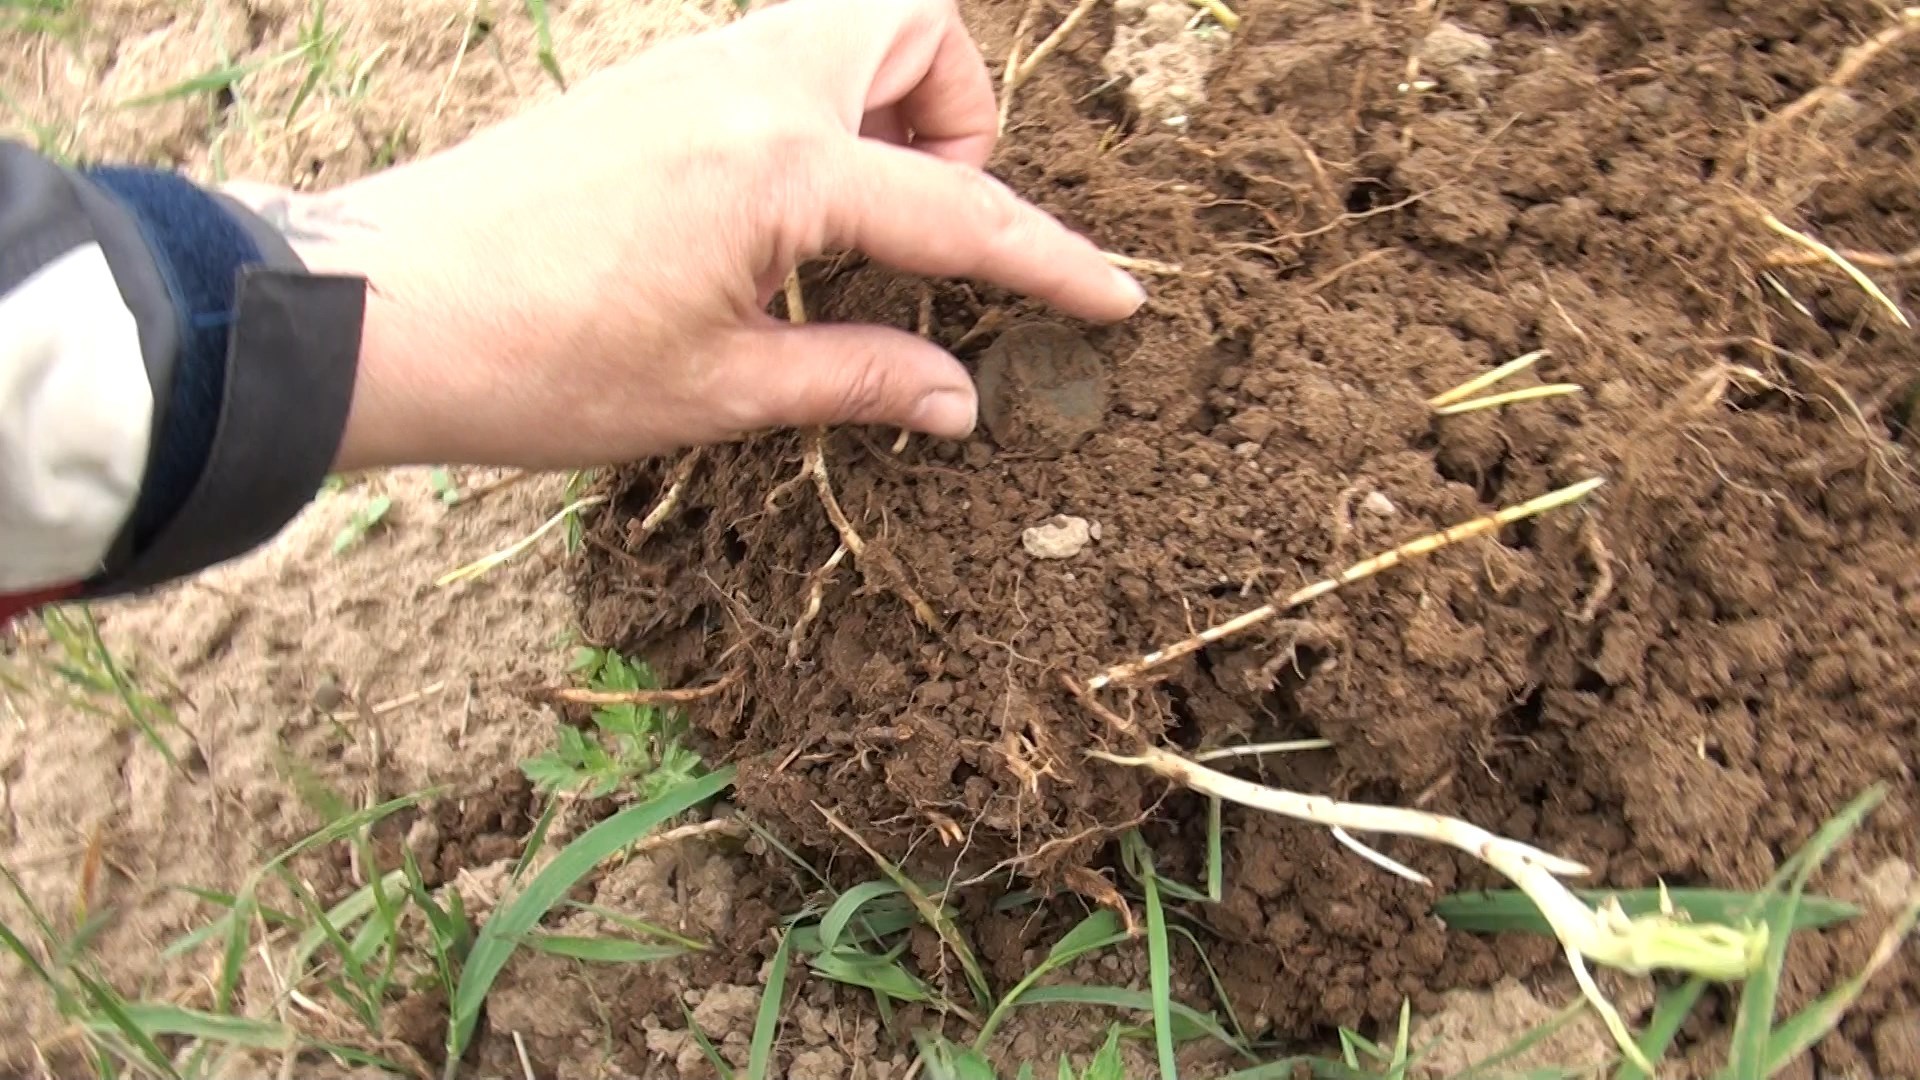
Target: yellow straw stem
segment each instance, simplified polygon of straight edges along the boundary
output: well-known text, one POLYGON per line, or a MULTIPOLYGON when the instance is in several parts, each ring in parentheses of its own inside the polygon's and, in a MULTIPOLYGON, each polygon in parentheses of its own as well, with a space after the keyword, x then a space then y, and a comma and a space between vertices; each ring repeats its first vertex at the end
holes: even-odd
POLYGON ((1436 409, 1464 399, 1531 366, 1539 360, 1549 355, 1548 350, 1540 349, 1520 356, 1428 400, 1426 404, 1436 409))
POLYGON ((1452 403, 1436 407, 1433 411, 1438 415, 1446 416, 1457 415, 1512 404, 1579 393, 1584 390, 1579 384, 1558 383, 1525 388, 1452 403))
POLYGON ((1902 327, 1911 328, 1912 323, 1894 300, 1875 282, 1836 249, 1787 225, 1769 212, 1763 216, 1764 223, 1775 232, 1814 253, 1838 268, 1856 283, 1867 295, 1885 308, 1902 327))
POLYGON ((1206 11, 1229 32, 1237 32, 1241 23, 1240 17, 1221 0, 1190 0, 1197 6, 1206 11))
POLYGON ((1114 665, 1088 681, 1089 690, 1098 690, 1110 684, 1131 680, 1151 669, 1184 656, 1351 583, 1387 570, 1409 559, 1425 556, 1441 549, 1495 531, 1507 525, 1576 502, 1604 484, 1604 478, 1596 477, 1414 540, 1354 564, 1338 574, 1301 588, 1278 603, 1263 605, 1184 640, 1125 663, 1114 665))

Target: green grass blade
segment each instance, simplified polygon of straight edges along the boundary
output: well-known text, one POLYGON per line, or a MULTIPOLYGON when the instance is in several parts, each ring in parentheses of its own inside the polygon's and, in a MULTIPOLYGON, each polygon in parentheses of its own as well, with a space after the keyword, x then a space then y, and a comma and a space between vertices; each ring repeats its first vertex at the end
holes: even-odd
POLYGON ((79 605, 89 638, 89 644, 94 650, 129 718, 143 736, 162 756, 171 768, 180 769, 181 763, 150 720, 104 640, 90 606, 84 603, 79 605))
POLYGON ((964 933, 944 905, 936 901, 916 882, 830 812, 815 803, 815 808, 834 828, 854 841, 876 864, 887 878, 894 882, 908 898, 923 922, 939 936, 958 961, 978 1004, 984 1008, 991 1008, 992 995, 984 973, 964 933))
MULTIPOLYGON (((1152 993, 1122 988, 1068 984, 1035 988, 1024 995, 1019 1004, 1024 1007, 1057 1004, 1097 1006, 1138 1011, 1152 1014, 1157 1007, 1152 993)), ((1201 1032, 1246 1057, 1251 1057, 1248 1051, 1213 1018, 1179 1002, 1167 999, 1169 1015, 1194 1030, 1201 1032)))
POLYGON ((874 880, 855 886, 837 899, 820 921, 819 930, 820 952, 832 952, 846 925, 863 906, 878 898, 903 892, 898 884, 887 880, 874 880))
POLYGON ((670 931, 656 925, 615 910, 591 903, 569 901, 569 906, 594 914, 637 935, 674 943, 690 951, 702 951, 708 948, 708 944, 670 931))
POLYGON ((181 81, 158 91, 119 102, 116 107, 124 109, 145 107, 201 94, 230 90, 243 78, 252 73, 282 64, 305 54, 307 48, 303 46, 260 60, 236 64, 226 64, 181 81))
POLYGON ((1222 800, 1215 797, 1209 799, 1208 818, 1206 880, 1208 901, 1216 904, 1221 901, 1223 894, 1222 809, 1222 800))
POLYGON ((773 958, 758 1010, 750 1046, 749 1063, 747 1071, 748 1080, 767 1080, 770 1074, 773 1046, 780 1024, 785 985, 792 955, 791 943, 792 937, 789 932, 783 936, 773 958))
POLYGON ((151 1036, 181 1036, 264 1050, 285 1050, 295 1045, 296 1037, 293 1031, 278 1023, 239 1016, 225 1016, 159 1002, 139 1002, 124 1004, 123 1014, 128 1021, 151 1036))
POLYGON ((170 1059, 159 1047, 148 1032, 139 1026, 128 1013, 124 1003, 117 993, 110 988, 76 971, 72 977, 85 994, 92 1007, 108 1019, 102 1030, 122 1036, 145 1057, 150 1068, 171 1080, 178 1080, 178 1074, 170 1059))
POLYGON ((1874 952, 1860 971, 1820 997, 1771 1032, 1766 1049, 1764 1075, 1772 1076, 1831 1032, 1857 1000, 1871 978, 1887 963, 1895 957, 1920 920, 1920 892, 1917 892, 1884 932, 1874 952))
POLYGON ((1171 1007, 1171 961, 1165 914, 1159 895, 1157 872, 1153 868, 1150 856, 1142 852, 1140 875, 1144 891, 1149 959, 1149 981, 1151 990, 1155 1040, 1162 1080, 1177 1080, 1177 1063, 1175 1058, 1171 1007))
POLYGON ((522 944, 537 951, 560 957, 599 963, 626 964, 647 963, 685 955, 691 950, 679 945, 639 942, 621 938, 531 933, 522 938, 522 944))
MULTIPOLYGON (((1462 892, 1440 898, 1433 911, 1454 930, 1478 933, 1531 933, 1550 937, 1553 930, 1529 898, 1517 890, 1462 892)), ((1784 897, 1760 897, 1753 893, 1720 890, 1683 888, 1668 890, 1675 909, 1686 914, 1692 921, 1730 925, 1755 916, 1756 899, 1760 901, 1758 918, 1770 919, 1777 905, 1784 903, 1784 897)), ((1794 916, 1793 930, 1821 929, 1859 916, 1859 907, 1834 898, 1804 897, 1794 916)), ((1635 917, 1659 912, 1659 891, 1655 889, 1619 891, 1580 890, 1576 893, 1593 906, 1608 898, 1617 899, 1628 915, 1635 917)))
MULTIPOLYGON (((1669 988, 1660 995, 1652 1015, 1637 1044, 1645 1058, 1657 1066, 1664 1057, 1707 985, 1706 980, 1695 976, 1681 985, 1669 988)), ((1614 1073, 1614 1080, 1648 1080, 1648 1075, 1631 1060, 1623 1060, 1614 1073)))
POLYGON ((1736 1080, 1761 1080, 1764 1075, 1780 979, 1799 901, 1808 881, 1830 855, 1886 795, 1887 785, 1879 784, 1861 794, 1815 832, 1813 836, 1781 869, 1787 880, 1783 903, 1772 906, 1767 922, 1769 936, 1762 966, 1746 981, 1737 1009, 1728 1062, 1728 1074, 1736 1080))
MULTIPOLYGON (((58 1000, 65 1002, 67 991, 41 963, 24 941, 4 921, 0 919, 0 945, 22 963, 39 981, 48 986, 58 1000)), ((63 1003, 62 1012, 69 1011, 63 1003)))
POLYGON ((1002 1022, 1019 1000, 1032 986, 1049 973, 1083 955, 1129 940, 1128 935, 1121 930, 1118 917, 1111 910, 1101 909, 1086 917, 1055 944, 1045 959, 1004 995, 983 1024, 973 1045, 975 1050, 983 1052, 1002 1022))
POLYGON ((935 997, 924 984, 892 959, 872 956, 849 949, 836 952, 824 953, 812 959, 808 965, 821 975, 834 981, 875 991, 897 1000, 913 1002, 931 1002, 935 997))
POLYGON ((632 806, 597 824, 570 843, 511 900, 497 908, 475 939, 460 978, 448 1032, 446 1077, 452 1077, 470 1040, 485 996, 519 942, 578 881, 608 856, 636 842, 663 822, 713 797, 732 783, 736 772, 731 765, 650 801, 632 806))
POLYGON ((1189 930, 1177 924, 1170 924, 1169 929, 1187 939, 1193 948, 1207 974, 1215 996, 1222 1008, 1236 1036, 1243 1044, 1251 1041, 1240 1019, 1223 982, 1198 938, 1189 930))
POLYGON ((723 1058, 697 1023, 690 1008, 682 1002, 681 1007, 689 1032, 703 1055, 714 1068, 721 1080, 733 1080, 735 1074, 729 1063, 723 1058))
POLYGON ((555 54, 546 0, 525 0, 526 9, 535 29, 539 63, 542 68, 563 92, 568 88, 555 54))
POLYGON ((510 882, 517 883, 538 853, 544 846, 545 840, 561 804, 559 798, 549 798, 521 854, 514 865, 509 878, 510 882))
MULTIPOLYGON (((307 927, 297 940, 289 967, 289 980, 297 985, 307 970, 308 962, 316 951, 330 940, 327 928, 342 932, 370 914, 376 907, 374 883, 370 882, 327 910, 324 923, 317 921, 307 927)), ((393 870, 379 880, 385 889, 399 889, 405 882, 404 870, 393 870)), ((354 949, 354 957, 360 957, 359 949, 354 949)))
POLYGON ((249 881, 238 896, 236 904, 227 916, 226 938, 216 999, 215 1012, 231 1012, 247 953, 253 916, 255 883, 249 881))

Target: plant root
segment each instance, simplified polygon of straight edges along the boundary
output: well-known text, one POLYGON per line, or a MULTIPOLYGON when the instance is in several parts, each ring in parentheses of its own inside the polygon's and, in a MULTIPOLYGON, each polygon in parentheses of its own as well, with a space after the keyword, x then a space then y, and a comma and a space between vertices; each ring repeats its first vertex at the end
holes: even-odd
MULTIPOLYGON (((1087 756, 1130 768, 1144 768, 1194 792, 1339 831, 1379 832, 1418 838, 1450 846, 1492 867, 1519 888, 1546 918, 1565 951, 1584 996, 1600 1014, 1622 1052, 1645 1072, 1653 1071, 1617 1012, 1593 980, 1584 960, 1589 957, 1635 975, 1669 968, 1723 981, 1741 978, 1753 971, 1764 958, 1767 936, 1764 925, 1739 928, 1682 921, 1669 913, 1629 918, 1616 902, 1591 908, 1558 880, 1558 876, 1583 876, 1589 872, 1583 865, 1458 819, 1425 811, 1373 804, 1350 803, 1258 784, 1217 771, 1139 739, 1135 728, 1099 704, 1090 693, 1063 674, 1060 681, 1075 698, 1138 745, 1131 756, 1088 749, 1087 756)), ((1396 871, 1411 872, 1386 859, 1396 871)))
POLYGON ((703 448, 695 447, 684 454, 674 466, 667 485, 655 505, 641 520, 628 538, 627 549, 629 553, 636 552, 645 542, 678 507, 687 482, 703 456, 703 448))

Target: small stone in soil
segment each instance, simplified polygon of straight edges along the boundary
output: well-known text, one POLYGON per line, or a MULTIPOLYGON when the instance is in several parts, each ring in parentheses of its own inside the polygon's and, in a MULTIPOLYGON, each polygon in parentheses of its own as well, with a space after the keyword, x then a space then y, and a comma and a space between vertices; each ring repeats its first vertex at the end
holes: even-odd
POLYGON ((1092 540, 1092 528, 1085 518, 1067 515, 1058 515, 1041 524, 1027 529, 1022 533, 1022 547, 1035 558, 1059 560, 1071 558, 1081 552, 1092 540))

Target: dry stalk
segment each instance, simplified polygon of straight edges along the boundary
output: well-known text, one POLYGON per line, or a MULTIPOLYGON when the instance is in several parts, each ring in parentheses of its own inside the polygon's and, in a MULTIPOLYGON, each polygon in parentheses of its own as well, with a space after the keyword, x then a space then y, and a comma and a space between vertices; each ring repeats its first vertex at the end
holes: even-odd
POLYGON ((1436 415, 1447 416, 1463 414, 1502 406, 1580 393, 1584 390, 1579 384, 1555 383, 1502 392, 1438 407, 1433 410, 1436 415))
MULTIPOLYGON (((1886 253, 1840 248, 1833 249, 1847 261, 1861 268, 1895 272, 1920 268, 1920 245, 1902 252, 1886 253)), ((1819 253, 1803 250, 1783 249, 1773 253, 1762 260, 1762 265, 1771 268, 1797 268, 1822 265, 1830 261, 1819 253)))
POLYGON ((1225 29, 1230 33, 1237 32, 1241 24, 1241 18, 1222 0, 1189 0, 1210 15, 1225 29))
POLYGON ((1761 219, 1767 227, 1804 248, 1810 253, 1831 264, 1845 274, 1872 299, 1886 309, 1903 328, 1912 328, 1912 322, 1893 299, 1863 271, 1839 251, 1820 241, 1787 225, 1772 213, 1765 213, 1761 219))
POLYGON ((1081 23, 1096 4, 1098 0, 1079 0, 1059 25, 1022 60, 1013 74, 1010 90, 1016 88, 1030 78, 1039 65, 1061 46, 1068 35, 1081 23))
POLYGON ((740 672, 735 670, 710 683, 698 687, 669 689, 649 689, 626 691, 601 691, 579 688, 550 688, 536 692, 535 696, 553 701, 594 706, 679 704, 703 699, 718 694, 735 684, 740 679, 740 672))
POLYGON ((1526 369, 1549 355, 1548 350, 1540 349, 1523 355, 1468 380, 1451 389, 1428 399, 1426 403, 1429 407, 1437 410, 1462 401, 1477 393, 1526 369))
POLYGON ((1014 93, 1020 78, 1022 50, 1031 32, 1043 0, 1029 0, 1017 23, 1002 74, 1002 85, 998 110, 997 132, 1004 133, 1009 116, 1014 93))
POLYGON ((1164 276, 1211 277, 1208 272, 1189 272, 1179 264, 1150 259, 1132 257, 1113 252, 1102 252, 1109 264, 1128 271, 1164 276))
POLYGON ((1278 603, 1267 604, 1132 661, 1114 665, 1089 681, 1092 690, 1137 678, 1148 670, 1192 653, 1353 582, 1381 573, 1411 558, 1422 557, 1449 546, 1493 532, 1509 524, 1577 502, 1604 483, 1604 478, 1594 478, 1416 539, 1352 565, 1336 575, 1299 589, 1278 603))

